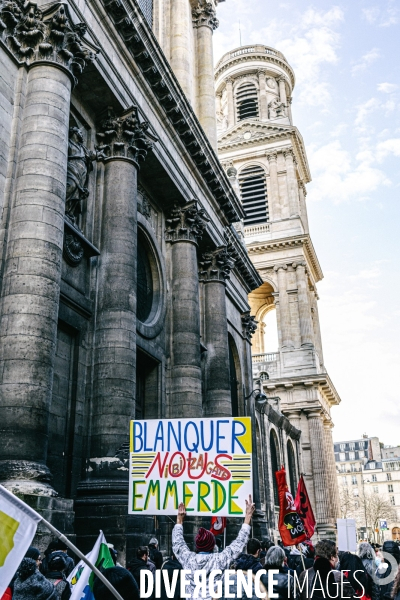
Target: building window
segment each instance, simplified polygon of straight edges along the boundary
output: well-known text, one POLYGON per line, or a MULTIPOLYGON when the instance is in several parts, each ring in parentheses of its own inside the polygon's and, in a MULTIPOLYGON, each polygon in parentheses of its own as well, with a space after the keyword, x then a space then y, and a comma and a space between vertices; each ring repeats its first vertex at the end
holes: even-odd
POLYGON ((372 476, 372 482, 377 482, 377 477, 374 473, 372 476))
POLYGON ((340 450, 344 452, 346 448, 346 444, 342 444, 344 443, 340 444, 340 450))
POLYGON ((269 218, 265 173, 261 167, 256 166, 248 167, 241 171, 239 178, 241 196, 243 207, 245 213, 244 226, 256 225, 267 222, 269 218))
POLYGON ((279 469, 281 464, 280 460, 278 440, 276 435, 274 431, 272 431, 270 437, 271 464, 273 477, 274 502, 276 506, 279 506, 279 500, 277 484, 275 474, 279 469))
POLYGON ((342 476, 342 483, 343 485, 347 485, 347 480, 346 476, 342 476))
POLYGON ((357 485, 357 476, 352 476, 352 485, 357 485))
POLYGON ((351 470, 352 472, 356 472, 358 469, 357 470, 357 465, 354 463, 352 463, 351 466, 351 470))
POLYGON ((349 445, 349 450, 355 450, 355 444, 354 442, 350 442, 349 445))
POLYGON ((389 493, 393 493, 393 484, 389 484, 388 487, 388 491, 389 493))
POLYGON ((341 461, 345 461, 346 459, 345 453, 343 452, 344 453, 340 453, 339 456, 339 460, 341 461))
POLYGON ((237 91, 236 97, 237 109, 237 117, 238 121, 242 120, 247 119, 257 118, 259 113, 258 104, 257 90, 254 83, 249 82, 241 85, 237 91))
POLYGON ((358 497, 359 496, 359 492, 358 488, 353 488, 353 495, 354 497, 358 497))
POLYGON ((363 450, 358 452, 359 458, 363 458, 365 457, 365 453, 363 450))
POLYGON ((387 480, 390 481, 392 480, 392 476, 391 473, 387 473, 386 476, 387 480))
POLYGON ((395 502, 395 498, 394 496, 390 496, 390 504, 394 506, 396 504, 395 502))
POLYGON ((375 469, 376 467, 375 463, 373 460, 371 463, 370 461, 369 468, 371 469, 375 469))
POLYGON ((349 452, 349 460, 354 460, 355 458, 355 452, 353 451, 354 452, 349 452))
POLYGON ((143 13, 150 27, 152 27, 153 21, 153 0, 138 0, 138 2, 139 6, 143 13))
POLYGON ((375 493, 379 493, 379 491, 378 486, 373 486, 373 492, 375 493))
POLYGON ((146 250, 142 243, 138 240, 137 259, 137 317, 143 324, 147 320, 151 312, 153 303, 153 280, 152 271, 148 255, 146 250))
POLYGON ((340 467, 341 472, 344 473, 346 472, 346 466, 345 464, 341 464, 340 467))

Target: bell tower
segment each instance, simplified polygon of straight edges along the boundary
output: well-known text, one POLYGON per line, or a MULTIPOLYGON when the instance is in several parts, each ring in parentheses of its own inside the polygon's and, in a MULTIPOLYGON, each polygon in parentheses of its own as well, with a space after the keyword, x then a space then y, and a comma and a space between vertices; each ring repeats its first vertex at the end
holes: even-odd
POLYGON ((302 434, 300 443, 302 466, 318 524, 317 529, 319 537, 334 537, 339 505, 331 430, 333 426, 330 411, 340 400, 324 364, 317 303, 318 299, 317 286, 323 275, 310 235, 307 216, 306 186, 312 180, 303 139, 293 122, 291 108, 295 79, 294 73, 281 51, 262 45, 253 45, 238 48, 225 54, 218 62, 215 71, 215 78, 219 157, 244 207, 245 219, 236 226, 252 260, 265 283, 249 295, 249 303, 259 327, 253 339, 253 373, 255 380, 261 377, 266 395, 279 399, 281 411, 302 434))

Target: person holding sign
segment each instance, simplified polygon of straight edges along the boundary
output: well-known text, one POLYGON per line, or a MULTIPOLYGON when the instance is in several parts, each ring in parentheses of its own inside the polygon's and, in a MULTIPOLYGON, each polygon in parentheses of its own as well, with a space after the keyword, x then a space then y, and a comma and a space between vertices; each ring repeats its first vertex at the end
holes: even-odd
POLYGON ((172 545, 174 554, 181 564, 183 570, 181 576, 182 585, 186 584, 186 598, 192 598, 196 597, 206 600, 221 596, 222 578, 224 572, 233 560, 237 558, 247 544, 251 530, 250 523, 255 509, 255 505, 250 494, 248 501, 245 500, 246 505, 244 522, 236 539, 220 553, 215 552, 215 535, 210 531, 200 528, 195 539, 196 548, 197 552, 191 552, 184 539, 183 532, 183 524, 186 514, 186 508, 183 503, 179 503, 177 522, 172 531, 172 545), (185 578, 184 569, 189 574, 185 578))

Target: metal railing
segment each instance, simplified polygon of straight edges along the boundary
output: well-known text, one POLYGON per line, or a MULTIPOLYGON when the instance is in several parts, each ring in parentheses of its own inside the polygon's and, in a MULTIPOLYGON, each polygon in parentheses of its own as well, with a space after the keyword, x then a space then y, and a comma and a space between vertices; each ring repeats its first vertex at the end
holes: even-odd
POLYGON ((278 360, 279 354, 280 353, 263 353, 261 354, 253 354, 252 357, 252 362, 255 363, 273 362, 278 360))

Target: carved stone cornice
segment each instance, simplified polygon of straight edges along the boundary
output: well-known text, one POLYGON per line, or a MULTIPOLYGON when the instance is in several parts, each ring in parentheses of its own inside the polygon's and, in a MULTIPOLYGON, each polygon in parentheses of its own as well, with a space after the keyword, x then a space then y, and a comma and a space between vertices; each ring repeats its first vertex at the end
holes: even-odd
POLYGON ((106 158, 124 157, 132 160, 138 164, 145 160, 148 152, 153 148, 153 144, 158 140, 148 131, 149 123, 145 121, 140 122, 137 106, 135 106, 129 109, 129 114, 122 117, 118 117, 110 110, 107 116, 101 123, 97 133, 97 137, 100 143, 95 149, 106 158))
POLYGON ((24 4, 23 0, 0 0, 0 38, 7 46, 18 61, 30 65, 37 61, 45 61, 66 68, 72 75, 74 82, 88 63, 93 61, 98 49, 83 38, 88 27, 83 23, 73 24, 69 14, 68 5, 57 2, 41 10, 35 2, 29 2, 24 4))
POLYGON ((241 315, 243 334, 248 340, 251 340, 251 338, 254 334, 257 329, 258 322, 255 320, 255 316, 251 315, 249 311, 241 315))
POLYGON ((183 206, 176 204, 172 208, 166 221, 167 226, 165 230, 165 238, 167 242, 175 243, 182 241, 190 241, 196 244, 201 240, 207 223, 209 219, 204 209, 198 207, 197 202, 193 200, 187 203, 183 206))
POLYGON ((199 0, 198 4, 192 10, 192 19, 193 27, 198 28, 203 26, 207 26, 213 31, 218 28, 219 22, 216 16, 216 12, 211 2, 207 2, 207 0, 199 0))
POLYGON ((233 226, 225 229, 225 233, 224 235, 228 250, 232 258, 235 262, 235 269, 242 278, 244 283, 248 286, 248 292, 258 288, 263 284, 263 280, 255 267, 251 261, 246 248, 242 242, 233 226))
POLYGON ((224 282, 230 278, 230 272, 235 263, 226 246, 222 246, 218 248, 204 253, 199 264, 200 265, 199 274, 200 281, 206 282, 211 281, 219 281, 224 282))
POLYGON ((194 163, 215 200, 216 204, 225 215, 229 223, 240 221, 244 216, 243 208, 222 168, 216 155, 210 143, 196 118, 192 107, 182 92, 172 72, 168 63, 151 30, 133 3, 128 10, 127 3, 123 3, 118 0, 101 0, 108 19, 113 23, 116 31, 126 49, 131 55, 146 82, 151 88, 165 115, 165 119, 170 122, 194 163))

